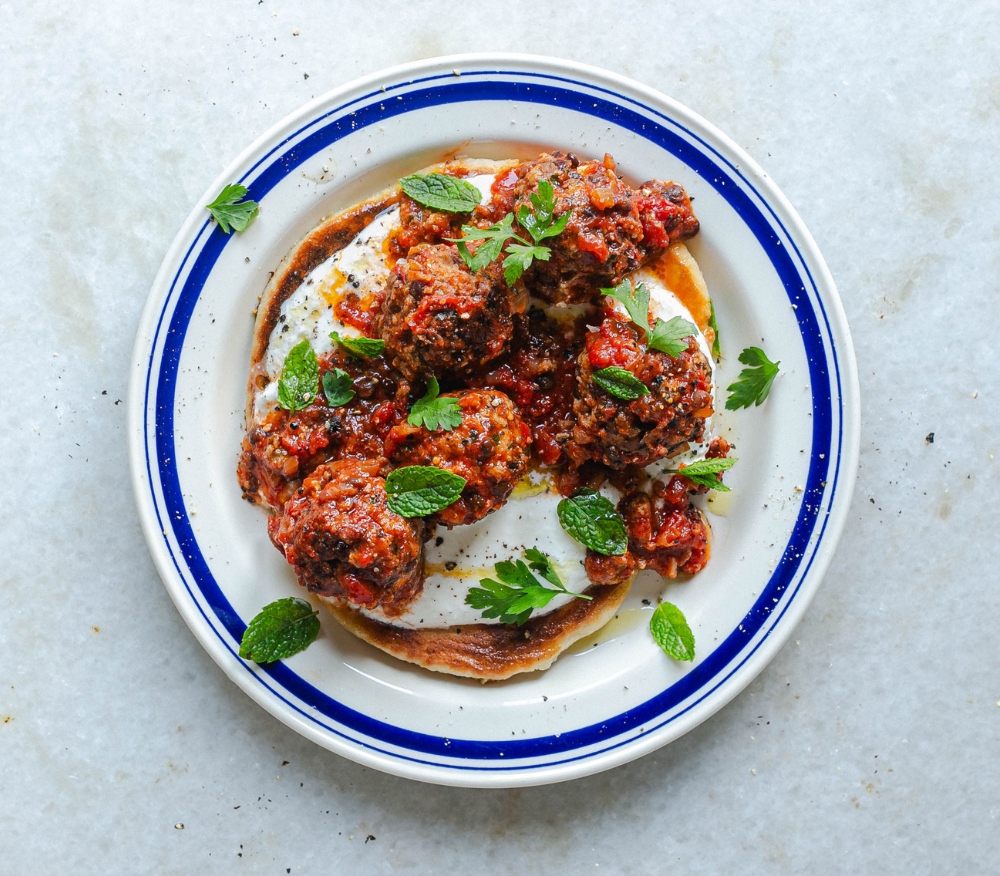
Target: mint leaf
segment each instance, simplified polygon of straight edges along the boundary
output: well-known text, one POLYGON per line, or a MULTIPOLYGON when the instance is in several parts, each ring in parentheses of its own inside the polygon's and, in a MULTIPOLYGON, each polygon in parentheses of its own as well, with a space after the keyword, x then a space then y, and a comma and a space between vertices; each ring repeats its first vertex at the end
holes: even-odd
POLYGON ((646 332, 648 337, 650 333, 648 321, 650 293, 642 282, 634 286, 628 278, 612 288, 600 288, 601 293, 612 298, 622 304, 634 325, 646 332))
POLYGON ((531 569, 538 571, 550 582, 557 585, 557 589, 547 588, 538 581, 523 561, 503 561, 495 563, 495 571, 500 581, 486 578, 480 580, 481 588, 470 588, 464 602, 482 613, 483 618, 499 618, 501 622, 522 625, 536 608, 543 608, 555 597, 563 594, 589 600, 593 597, 568 591, 561 583, 547 556, 533 547, 525 551, 525 555, 531 562, 531 569))
POLYGON ((717 474, 730 468, 737 462, 738 458, 713 458, 698 460, 678 469, 670 469, 667 473, 680 474, 697 484, 722 492, 730 491, 729 487, 719 481, 717 474))
POLYGON ((617 398, 628 400, 633 400, 649 393, 649 389, 633 374, 626 369, 618 366, 610 366, 592 373, 592 378, 599 387, 617 398))
POLYGON ((291 349, 287 355, 279 378, 278 395, 278 406, 292 412, 306 408, 315 398, 318 390, 319 376, 317 360, 308 340, 303 340, 291 349))
POLYGON ((244 231, 259 213, 259 204, 252 200, 242 201, 248 190, 245 186, 238 184, 225 186, 215 200, 206 207, 225 234, 230 234, 232 229, 238 232, 244 231))
POLYGON ((711 349, 713 357, 718 361, 721 357, 720 337, 715 312, 714 303, 710 298, 710 314, 709 325, 713 331, 714 337, 711 349))
POLYGON ((751 367, 742 370, 738 380, 728 387, 730 395, 726 403, 726 408, 732 410, 749 407, 753 404, 759 406, 768 396, 772 382, 777 374, 780 362, 771 362, 760 347, 748 347, 742 351, 738 358, 740 362, 751 367))
POLYGON ((399 182, 404 192, 419 203, 432 209, 458 213, 469 212, 481 204, 482 196, 478 188, 465 180, 439 173, 432 173, 427 175, 416 174, 402 178, 399 182))
POLYGON ((384 340, 362 337, 350 337, 342 336, 335 331, 329 335, 353 356, 366 359, 376 357, 384 351, 384 340))
POLYGON ((390 473, 385 482, 385 487, 388 498, 387 503, 391 510, 403 517, 410 518, 430 515, 450 505, 458 499, 467 482, 465 478, 434 466, 407 466, 396 469, 390 473))
POLYGON ((318 614, 309 603, 299 598, 292 597, 278 600, 267 605, 250 623, 244 633, 239 650, 239 657, 259 663, 269 663, 286 658, 304 649, 316 639, 320 629, 318 614))
POLYGON ((332 371, 325 372, 322 377, 322 387, 328 405, 332 407, 338 407, 346 404, 357 395, 353 387, 353 380, 347 372, 335 367, 332 371))
POLYGON ((423 426, 430 431, 451 431, 462 423, 462 413, 457 398, 439 398, 439 384, 435 376, 430 375, 425 395, 412 406, 407 422, 414 426, 423 426))
POLYGON ((624 554, 628 545, 628 537, 624 521, 609 499, 592 489, 584 488, 561 500, 557 507, 557 513, 561 526, 570 536, 592 550, 604 555, 615 556, 624 554))
POLYGON ((650 631, 653 638, 666 654, 680 661, 693 662, 695 654, 695 641, 694 636, 682 612, 674 605, 664 601, 654 611, 650 621, 650 631))
POLYGON ((685 351, 689 347, 686 339, 697 334, 697 328, 690 322, 678 316, 666 321, 658 318, 648 341, 648 348, 655 349, 675 358, 685 351))

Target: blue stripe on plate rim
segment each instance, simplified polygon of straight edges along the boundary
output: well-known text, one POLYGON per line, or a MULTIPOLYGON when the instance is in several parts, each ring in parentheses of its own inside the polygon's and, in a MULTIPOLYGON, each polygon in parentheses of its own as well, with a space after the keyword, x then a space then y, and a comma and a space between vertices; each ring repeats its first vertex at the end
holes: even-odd
POLYGON ((710 183, 740 215, 769 257, 796 311, 809 366, 813 397, 813 447, 802 507, 782 558, 754 606, 714 652, 680 680, 647 702, 605 721, 557 735, 516 740, 468 740, 439 737, 396 727, 353 710, 322 693, 281 663, 263 668, 273 684, 238 658, 237 651, 245 626, 221 591, 201 553, 185 510, 174 457, 173 426, 175 376, 187 326, 202 288, 229 238, 206 220, 194 238, 174 276, 158 320, 145 380, 144 415, 145 461, 152 499, 166 547, 186 590, 222 644, 249 673, 296 712, 339 737, 392 758, 449 769, 501 771, 548 768, 605 753, 651 733, 689 711, 735 674, 761 645, 791 605, 818 552, 829 519, 828 510, 837 491, 844 436, 840 365, 832 339, 828 349, 807 286, 812 289, 828 335, 833 339, 828 316, 809 268, 790 232, 746 176, 711 145, 676 120, 632 98, 594 84, 550 74, 502 69, 429 76, 366 94, 310 120, 257 161, 240 179, 257 202, 301 162, 343 136, 388 117, 441 104, 475 100, 510 100, 553 104, 609 121, 662 146, 710 183), (161 329, 171 303, 175 305, 162 344, 155 400, 155 452, 163 510, 156 494, 149 434, 150 392, 161 329), (175 292, 199 243, 201 247, 175 301, 175 292), (804 282, 787 249, 791 246, 808 280, 804 282), (168 520, 182 558, 178 557, 166 534, 168 520), (745 191, 752 192, 771 215, 770 222, 745 191), (698 696, 657 724, 653 722, 700 692, 698 696), (837 390, 833 395, 827 363, 833 363, 837 390), (433 760, 407 755, 406 751, 438 757, 433 760), (832 452, 834 419, 837 427, 835 456, 832 452), (584 751, 555 761, 549 756, 584 751), (606 94, 611 101, 575 89, 606 94), (205 604, 192 591, 189 574, 205 604), (323 721, 316 713, 336 721, 339 727, 323 721), (386 102, 386 93, 396 92, 397 100, 386 102), (831 482, 828 468, 835 459, 836 465, 831 482), (207 615, 206 604, 224 630, 207 615), (279 692, 280 687, 308 709, 279 692), (770 223, 781 230, 786 246, 770 223))

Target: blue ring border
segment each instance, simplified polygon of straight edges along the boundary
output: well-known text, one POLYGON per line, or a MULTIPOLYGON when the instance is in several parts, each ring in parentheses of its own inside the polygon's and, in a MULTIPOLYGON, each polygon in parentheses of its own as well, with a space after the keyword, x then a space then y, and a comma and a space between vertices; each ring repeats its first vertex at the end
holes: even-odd
MULTIPOLYGON (((387 743, 452 758, 536 757, 603 742, 663 714, 713 679, 759 630, 773 611, 764 602, 782 594, 798 568, 819 514, 819 501, 823 495, 828 465, 817 458, 820 448, 829 461, 832 397, 821 332, 813 310, 796 268, 760 210, 738 186, 726 187, 727 174, 691 144, 661 126, 647 132, 651 120, 621 105, 569 90, 510 81, 465 82, 405 92, 385 108, 386 95, 372 92, 309 121, 263 157, 244 175, 243 180, 287 143, 328 118, 374 96, 378 100, 327 125, 300 141, 251 184, 250 196, 258 200, 292 169, 329 143, 382 119, 428 106, 470 100, 513 100, 555 103, 615 123, 665 147, 711 183, 744 219, 768 254, 793 303, 798 303, 797 315, 806 348, 813 388, 813 449, 805 499, 791 539, 775 573, 742 624, 702 664, 658 696, 613 719, 558 736, 503 742, 446 739, 396 728, 350 710, 308 685, 283 665, 270 668, 273 680, 318 711, 358 732, 387 743), (821 409, 816 390, 825 386, 829 408, 821 409)), ((203 597, 237 643, 245 628, 214 581, 199 550, 184 509, 173 454, 172 424, 175 376, 185 332, 202 287, 228 238, 215 228, 195 262, 174 311, 161 360, 156 399, 156 439, 161 487, 175 537, 203 597)), ((472 76, 504 75, 563 82, 608 94, 661 118, 701 144, 731 168, 768 209, 795 250, 817 297, 830 338, 833 334, 814 281, 793 239, 765 200, 732 164, 690 130, 644 104, 593 84, 545 74, 500 70, 462 74, 472 76)), ((184 256, 162 309, 152 347, 155 351, 163 320, 181 274, 208 225, 207 221, 184 256)), ((410 758, 360 741, 320 722, 325 729, 387 755, 452 768, 456 765, 410 758)), ((838 418, 838 466, 828 499, 833 502, 842 445, 842 419, 838 418)), ((395 86, 391 90, 451 77, 442 74, 395 86)), ((152 356, 147 374, 144 416, 148 418, 152 356)), ((762 643, 771 629, 726 677, 731 676, 762 643)), ((805 572, 810 568, 826 525, 825 519, 805 572)), ((711 691, 666 720, 674 720, 709 695, 711 691)), ((835 349, 830 345, 839 391, 840 371, 835 349)), ((146 419, 146 470, 152 482, 146 419)), ((167 548, 187 588, 185 577, 167 541, 167 548)), ((215 630, 220 639, 235 656, 235 649, 215 630)), ((287 703, 305 716, 316 719, 292 703, 287 703)), ((789 598, 782 607, 779 619, 791 602, 789 598)), ((550 760, 533 767, 555 766, 550 760)), ((609 748, 634 741, 634 736, 609 748)), ((163 522, 154 494, 157 517, 163 522)), ((512 766, 499 769, 523 769, 532 767, 512 766)))

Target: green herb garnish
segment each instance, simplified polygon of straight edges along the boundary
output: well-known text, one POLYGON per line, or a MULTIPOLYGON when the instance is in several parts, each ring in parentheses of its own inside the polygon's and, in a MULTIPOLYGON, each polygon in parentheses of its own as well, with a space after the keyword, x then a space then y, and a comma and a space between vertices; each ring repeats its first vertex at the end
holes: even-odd
POLYGON ((347 372, 339 368, 335 368, 331 371, 325 372, 322 377, 322 387, 328 405, 332 407, 338 407, 346 404, 355 397, 356 392, 353 388, 353 380, 347 372))
POLYGON ((385 488, 388 497, 387 504, 391 510, 405 518, 420 517, 432 514, 454 503, 459 497, 467 482, 463 477, 434 466, 407 466, 393 470, 386 479, 385 488))
POLYGON ((329 335, 349 353, 360 358, 373 358, 383 353, 385 344, 383 340, 368 338, 363 336, 355 337, 342 336, 335 331, 329 335))
POLYGON ((604 555, 615 556, 624 554, 628 545, 628 536, 623 519, 609 499, 592 489, 584 488, 561 500, 557 507, 557 515, 563 529, 577 541, 596 552, 604 555))
POLYGON ((320 629, 318 614, 309 603, 299 598, 290 597, 278 600, 264 607, 246 628, 239 649, 239 657, 259 663, 269 663, 286 658, 304 649, 316 639, 320 629))
POLYGON ((589 600, 589 596, 569 591, 562 583, 549 558, 539 550, 532 548, 524 552, 530 563, 530 568, 522 561, 502 561, 495 564, 495 571, 499 581, 488 578, 480 579, 481 588, 470 588, 465 599, 465 603, 482 612, 482 618, 499 618, 502 623, 522 625, 530 616, 535 609, 545 607, 555 596, 568 595, 589 600), (533 569, 555 587, 546 587, 532 574, 533 569))
POLYGON ((244 231, 259 213, 259 204, 252 200, 242 200, 248 191, 245 186, 238 184, 225 186, 215 200, 211 204, 205 205, 224 233, 230 234, 232 229, 238 232, 244 231))
POLYGON ((738 458, 713 458, 698 460, 682 468, 667 470, 672 474, 681 474, 696 484, 722 492, 730 491, 730 488, 717 479, 717 474, 730 468, 737 462, 738 458))
POLYGON ((470 212, 480 204, 482 196, 480 190, 465 180, 439 173, 433 173, 425 175, 414 174, 398 180, 404 192, 419 203, 435 210, 458 213, 470 212))
POLYGON ((610 366, 592 373, 593 381, 602 389, 616 397, 627 400, 634 400, 649 393, 649 389, 631 372, 621 366, 610 366))
POLYGON ((291 349, 287 355, 280 375, 278 389, 278 406, 292 412, 304 409, 316 398, 319 381, 319 373, 317 360, 308 340, 303 340, 291 349))
POLYGON ((514 214, 508 214, 499 222, 487 229, 480 229, 469 226, 462 226, 463 238, 449 240, 457 243, 460 254, 467 265, 474 273, 499 257, 505 244, 511 240, 516 242, 509 244, 503 263, 505 279, 512 286, 530 266, 535 258, 544 261, 549 260, 551 253, 550 248, 540 244, 543 240, 556 236, 564 230, 570 218, 569 210, 554 221, 555 198, 551 182, 544 180, 538 184, 538 192, 530 195, 531 209, 526 205, 522 205, 517 212, 517 220, 530 236, 530 241, 521 237, 513 229, 514 214), (474 255, 468 250, 467 241, 485 240, 474 255))
POLYGON ((680 661, 693 662, 695 654, 695 641, 694 636, 682 612, 674 605, 664 601, 654 610, 649 627, 653 638, 663 651, 673 658, 680 661))
POLYGON ((721 352, 719 332, 714 305, 714 301, 710 300, 710 314, 709 325, 713 331, 714 337, 711 349, 713 357, 718 361, 721 357, 721 352))
POLYGON ((768 396, 773 380, 777 374, 780 362, 771 362, 761 348, 753 346, 744 349, 738 357, 740 362, 749 367, 741 371, 739 379, 728 387, 730 395, 726 403, 726 408, 732 410, 749 407, 754 404, 759 406, 768 396))
POLYGON ((648 348, 658 350, 674 358, 680 355, 689 346, 683 340, 696 334, 697 330, 695 325, 681 317, 673 317, 668 322, 658 318, 652 328, 648 323, 650 293, 643 283, 633 285, 630 280, 626 279, 613 288, 601 288, 601 293, 614 299, 623 305, 632 323, 646 333, 648 348))
POLYGON ((425 395, 412 406, 407 422, 414 426, 423 426, 430 431, 450 431, 462 423, 462 413, 457 399, 450 397, 443 398, 439 397, 439 383, 432 374, 429 378, 425 395))

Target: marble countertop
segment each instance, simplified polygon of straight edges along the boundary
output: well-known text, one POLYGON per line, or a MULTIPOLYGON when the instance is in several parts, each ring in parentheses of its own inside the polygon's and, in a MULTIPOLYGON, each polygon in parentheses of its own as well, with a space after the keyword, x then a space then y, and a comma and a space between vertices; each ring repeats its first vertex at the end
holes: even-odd
POLYGON ((495 20, 484 6, 446 26, 445 4, 244 0, 227 4, 53 3, 0 3, 0 253, 0 360, 10 379, 0 387, 3 411, 19 413, 3 431, 0 599, 0 855, 5 873, 493 873, 987 872, 1000 855, 1000 673, 997 521, 1000 293, 1000 14, 995 3, 901 3, 886 11, 857 0, 801 12, 788 3, 634 4, 574 4, 572 11, 513 0, 495 20), (547 54, 602 66, 660 89, 716 123, 762 164, 805 218, 838 283, 857 347, 863 414, 860 478, 844 539, 820 592, 790 642, 743 694, 687 736, 631 765, 569 784, 522 790, 475 791, 426 786, 367 770, 316 747, 273 719, 231 684, 188 631, 157 577, 136 518, 126 465, 125 387, 134 332, 153 276, 180 224, 207 185, 245 144, 305 101, 360 75, 411 60, 472 49, 547 54))

